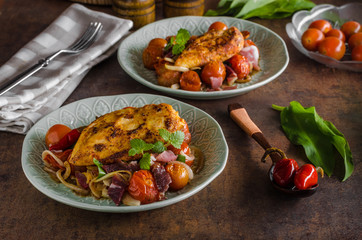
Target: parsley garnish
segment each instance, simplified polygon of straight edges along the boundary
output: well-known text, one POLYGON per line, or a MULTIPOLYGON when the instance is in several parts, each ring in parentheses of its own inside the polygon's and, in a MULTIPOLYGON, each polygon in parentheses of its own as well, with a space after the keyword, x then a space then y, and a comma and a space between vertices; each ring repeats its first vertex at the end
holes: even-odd
POLYGON ((166 52, 167 51, 172 48, 172 54, 175 55, 181 54, 181 53, 185 48, 186 43, 187 43, 190 38, 190 33, 185 29, 182 28, 178 30, 176 37, 171 37, 168 43, 165 48, 166 52))

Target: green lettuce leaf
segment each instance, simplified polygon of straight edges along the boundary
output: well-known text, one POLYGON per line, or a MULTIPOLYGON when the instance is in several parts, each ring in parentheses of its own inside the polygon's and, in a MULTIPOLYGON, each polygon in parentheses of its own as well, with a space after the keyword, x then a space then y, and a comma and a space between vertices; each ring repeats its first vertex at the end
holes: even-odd
POLYGON ((292 101, 288 107, 282 107, 273 105, 273 108, 281 112, 280 116, 281 118, 281 126, 289 140, 294 144, 298 145, 302 145, 308 158, 315 166, 323 168, 324 172, 329 176, 331 176, 334 170, 335 162, 334 152, 335 148, 344 160, 345 173, 342 181, 344 181, 350 177, 354 169, 351 151, 347 141, 342 133, 330 122, 322 119, 317 113, 314 107, 305 108, 298 102, 292 101))

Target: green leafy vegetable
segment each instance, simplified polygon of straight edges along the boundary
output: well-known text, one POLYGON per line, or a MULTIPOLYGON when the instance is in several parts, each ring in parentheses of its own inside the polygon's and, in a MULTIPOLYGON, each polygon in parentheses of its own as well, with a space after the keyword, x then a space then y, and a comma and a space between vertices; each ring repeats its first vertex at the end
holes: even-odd
POLYGON ((185 163, 186 159, 187 158, 183 155, 179 154, 176 160, 177 161, 179 161, 185 163))
POLYGON ((141 159, 139 163, 140 164, 140 168, 146 170, 150 170, 151 162, 151 154, 149 153, 144 153, 142 158, 141 159))
POLYGON ((184 132, 180 131, 177 131, 173 133, 170 132, 165 129, 159 129, 159 133, 162 138, 167 142, 176 148, 179 149, 181 148, 181 144, 183 143, 185 135, 184 136, 184 132))
POLYGON ((281 18, 285 18, 290 16, 295 12, 301 10, 308 10, 314 7, 315 5, 312 1, 306 0, 220 0, 216 10, 209 10, 204 14, 207 16, 221 16, 219 15, 230 16, 245 19, 256 17, 267 19, 281 18))
POLYGON ((176 37, 171 37, 168 43, 165 48, 166 52, 167 51, 172 48, 172 53, 173 55, 177 55, 181 53, 185 48, 186 43, 187 43, 190 38, 190 33, 185 29, 182 28, 178 30, 176 37))
POLYGON ((345 172, 343 180, 344 181, 351 176, 354 168, 352 160, 352 154, 347 141, 342 133, 338 131, 336 127, 331 122, 323 120, 317 113, 314 107, 305 108, 298 102, 292 101, 288 107, 284 107, 273 105, 273 108, 281 112, 281 124, 284 131, 289 140, 294 144, 298 145, 302 145, 309 160, 316 166, 321 167, 328 176, 331 176, 334 170, 335 165, 334 148, 337 150, 344 160, 345 172))
POLYGON ((133 139, 130 141, 131 147, 131 148, 128 153, 129 153, 130 156, 133 156, 137 154, 141 154, 145 151, 151 150, 154 146, 153 144, 149 144, 144 141, 141 139, 133 139))
POLYGON ((93 157, 93 161, 96 166, 97 166, 98 170, 98 177, 96 178, 99 178, 105 175, 106 175, 106 173, 104 169, 102 168, 103 164, 96 159, 94 158, 93 157))

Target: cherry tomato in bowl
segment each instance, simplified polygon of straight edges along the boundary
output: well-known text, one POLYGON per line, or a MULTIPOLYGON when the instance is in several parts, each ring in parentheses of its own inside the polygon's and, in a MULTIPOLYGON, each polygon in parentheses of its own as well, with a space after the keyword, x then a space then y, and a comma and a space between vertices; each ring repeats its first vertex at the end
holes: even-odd
POLYGON ((54 125, 48 129, 48 130, 45 137, 45 141, 47 148, 58 143, 65 135, 69 133, 72 129, 65 125, 61 124, 56 124, 54 125))
POLYGON ((319 42, 318 49, 319 53, 328 56, 337 60, 340 60, 344 56, 346 49, 345 45, 343 41, 335 37, 326 37, 320 44, 319 42))
POLYGON ((343 24, 340 29, 345 35, 347 40, 349 39, 349 37, 356 33, 361 31, 361 27, 360 23, 359 23, 355 21, 348 21, 343 24))
POLYGON ((319 29, 321 31, 325 34, 326 33, 332 29, 332 26, 330 22, 326 20, 322 19, 318 19, 320 20, 316 20, 311 23, 308 28, 310 29, 311 28, 319 29))
POLYGON ((311 29, 308 29, 303 33, 301 41, 303 46, 308 50, 311 51, 317 51, 319 43, 323 41, 325 38, 323 32, 318 29, 314 28, 309 28, 311 29))
POLYGON ((349 49, 352 51, 354 48, 355 47, 359 45, 362 45, 362 32, 359 32, 354 34, 349 38, 348 43, 349 49))
POLYGON ((355 47, 352 51, 351 56, 353 61, 362 61, 362 45, 359 45, 355 47))
POLYGON ((341 30, 337 29, 332 29, 326 33, 325 36, 326 37, 336 37, 340 39, 344 42, 346 41, 345 35, 344 34, 341 30))

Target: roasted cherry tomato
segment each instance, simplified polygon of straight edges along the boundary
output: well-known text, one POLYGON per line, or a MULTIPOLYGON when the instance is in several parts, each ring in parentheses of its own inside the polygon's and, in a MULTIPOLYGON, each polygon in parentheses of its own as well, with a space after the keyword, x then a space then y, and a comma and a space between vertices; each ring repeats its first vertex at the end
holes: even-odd
POLYGON ((242 79, 248 76, 250 72, 250 64, 247 58, 244 56, 237 54, 236 54, 227 61, 230 63, 232 69, 236 72, 238 79, 242 79))
POLYGON ((143 63, 145 67, 152 70, 155 69, 154 65, 162 58, 163 54, 163 48, 158 47, 154 46, 148 46, 148 47, 144 49, 142 56, 143 63))
POLYGON ((341 26, 340 30, 344 33, 347 40, 349 39, 349 37, 356 33, 361 31, 361 27, 360 23, 359 23, 355 21, 348 21, 341 26))
POLYGON ((82 131, 78 129, 74 129, 72 130, 61 138, 57 143, 50 146, 49 149, 50 150, 65 150, 69 148, 75 144, 80 136, 81 132, 82 131))
POLYGON ((181 153, 182 150, 185 154, 189 154, 190 153, 190 149, 188 144, 185 142, 184 141, 181 145, 181 148, 179 149, 176 148, 171 145, 168 146, 167 149, 170 150, 177 155, 181 153))
POLYGON ((218 89, 222 84, 225 78, 226 74, 226 69, 222 61, 211 61, 205 65, 201 73, 201 80, 205 83, 209 85, 214 89, 218 89))
POLYGON ((186 168, 186 167, 179 163, 172 163, 167 165, 166 164, 165 170, 170 174, 172 181, 170 184, 170 189, 175 190, 179 190, 186 186, 189 180, 189 174, 186 168))
POLYGON ((360 33, 356 33, 351 36, 350 37, 348 41, 348 45, 350 50, 352 51, 354 48, 355 47, 359 45, 362 45, 362 32, 358 32, 360 33))
POLYGON ((167 43, 168 42, 164 39, 160 38, 155 38, 151 40, 148 45, 143 52, 142 57, 143 62, 145 67, 152 70, 156 68, 154 66, 163 56, 164 48, 166 47, 167 43))
POLYGON ((336 37, 340 39, 341 39, 344 43, 346 39, 344 34, 341 30, 337 29, 332 29, 326 33, 325 36, 326 37, 336 37))
POLYGON ((217 21, 213 23, 209 26, 209 27, 208 31, 213 30, 226 30, 228 29, 227 25, 222 22, 218 21, 217 21))
POLYGON ((362 45, 359 45, 355 47, 354 48, 352 51, 351 56, 353 61, 362 61, 362 45))
POLYGON ((335 37, 326 37, 318 46, 318 50, 321 54, 334 58, 334 59, 339 60, 344 56, 346 49, 345 45, 343 41, 335 37))
POLYGON ((326 20, 322 19, 318 20, 316 20, 311 23, 308 28, 313 28, 318 29, 324 33, 326 33, 332 29, 332 26, 330 22, 326 20))
POLYGON ((311 29, 307 29, 303 34, 301 40, 302 44, 307 50, 312 51, 317 51, 319 43, 325 39, 323 32, 318 29, 314 28, 309 28, 311 29))
POLYGON ((72 130, 72 129, 65 125, 61 124, 56 124, 49 128, 49 129, 46 134, 45 139, 46 146, 49 148, 51 146, 56 144, 68 133, 72 130))
POLYGON ((151 203, 157 201, 158 193, 154 178, 151 172, 147 170, 139 170, 134 173, 131 178, 128 188, 128 192, 134 199, 139 200, 142 204, 146 204, 151 203))
POLYGON ((182 74, 180 80, 180 85, 181 89, 191 91, 200 91, 201 89, 201 81, 199 75, 194 71, 188 71, 183 73, 182 74))
POLYGON ((162 48, 166 47, 167 43, 168 42, 164 39, 162 38, 155 38, 151 40, 148 45, 149 46, 160 48, 162 48))
POLYGON ((277 162, 276 163, 273 170, 273 178, 274 180, 279 186, 284 187, 289 187, 292 185, 294 176, 296 171, 299 169, 297 162, 293 159, 282 159, 277 162))
POLYGON ((305 190, 310 188, 314 186, 318 183, 318 175, 317 171, 313 165, 311 164, 304 164, 300 169, 296 171, 294 178, 294 184, 298 190, 305 190))

